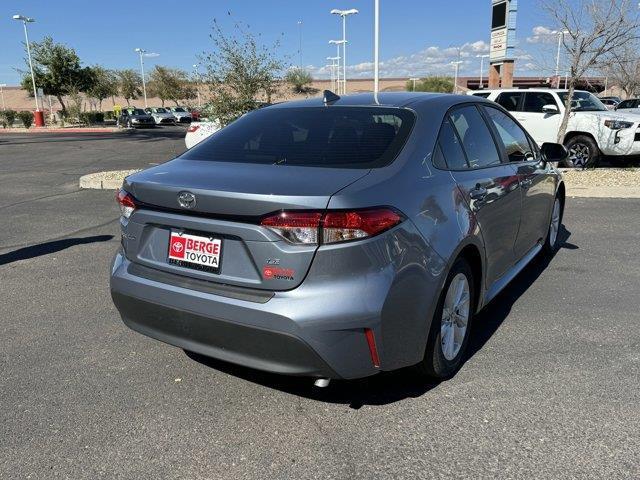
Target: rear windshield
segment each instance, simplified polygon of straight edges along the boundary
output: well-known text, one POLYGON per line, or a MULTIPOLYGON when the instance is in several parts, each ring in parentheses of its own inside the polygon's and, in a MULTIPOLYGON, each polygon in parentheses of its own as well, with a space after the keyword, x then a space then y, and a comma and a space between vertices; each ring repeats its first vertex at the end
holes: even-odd
POLYGON ((393 161, 405 143, 415 120, 414 114, 407 109, 379 107, 345 107, 330 106, 324 107, 290 108, 269 108, 253 111, 238 119, 183 155, 185 159, 227 162, 346 168, 372 168, 384 166, 393 161))

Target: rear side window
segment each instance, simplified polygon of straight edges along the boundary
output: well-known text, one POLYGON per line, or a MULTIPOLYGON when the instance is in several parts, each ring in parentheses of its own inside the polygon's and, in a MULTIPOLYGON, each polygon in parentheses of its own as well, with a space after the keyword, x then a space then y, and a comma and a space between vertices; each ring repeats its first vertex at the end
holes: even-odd
POLYGON ((534 160, 535 156, 525 132, 510 118, 502 112, 494 108, 487 107, 485 110, 498 133, 510 162, 520 162, 534 160))
POLYGON ((469 168, 466 157, 454 128, 452 125, 448 116, 446 116, 441 128, 438 140, 438 148, 436 148, 434 159, 434 165, 439 168, 448 168, 454 170, 460 170, 469 168))
POLYGON ((546 92, 527 92, 525 95, 524 105, 522 110, 525 112, 538 113, 543 113, 543 107, 547 105, 553 105, 557 107, 557 104, 554 98, 550 93, 546 92))
POLYGON ((466 106, 452 111, 450 115, 453 124, 462 143, 470 168, 478 168, 498 165, 501 163, 499 154, 491 133, 483 117, 475 106, 466 106))
POLYGON ((497 97, 496 102, 506 109, 508 111, 518 111, 519 102, 523 95, 523 92, 503 92, 497 97))
POLYGON ((385 166, 393 161, 403 147, 415 121, 415 115, 407 109, 379 107, 331 107, 269 108, 256 110, 238 119, 183 155, 184 159, 226 162, 366 169, 385 166))
POLYGON ((490 94, 490 92, 479 92, 477 93, 473 93, 473 96, 475 96, 483 98, 488 98, 490 94))

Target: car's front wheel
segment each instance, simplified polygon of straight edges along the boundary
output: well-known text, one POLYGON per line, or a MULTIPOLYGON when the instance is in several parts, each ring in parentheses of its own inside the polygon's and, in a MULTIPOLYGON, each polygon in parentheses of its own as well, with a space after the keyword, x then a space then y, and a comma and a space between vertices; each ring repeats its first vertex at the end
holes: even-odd
POLYGON ((558 240, 558 236, 562 220, 563 208, 562 202, 559 196, 556 196, 553 206, 549 228, 546 241, 545 240, 544 249, 545 253, 552 255, 558 248, 559 243, 558 240))
POLYGON ((474 312, 475 284, 472 271, 467 261, 463 258, 458 258, 454 264, 448 275, 435 312, 427 342, 424 359, 416 367, 420 374, 431 379, 440 380, 446 379, 454 375, 462 364, 468 341, 470 327, 474 312))
POLYGON ((566 147, 569 152, 569 158, 575 168, 583 168, 595 166, 597 164, 600 154, 598 146, 594 139, 586 135, 576 135, 568 140, 565 144, 566 147))

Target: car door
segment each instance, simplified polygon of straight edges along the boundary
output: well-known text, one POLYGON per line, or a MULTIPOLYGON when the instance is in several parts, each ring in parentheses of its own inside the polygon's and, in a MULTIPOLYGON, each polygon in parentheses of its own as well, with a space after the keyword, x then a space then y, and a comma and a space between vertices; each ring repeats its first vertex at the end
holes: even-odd
POLYGON ((522 209, 520 225, 514 247, 514 253, 517 261, 521 258, 539 242, 544 239, 548 229, 551 210, 555 197, 555 182, 547 163, 543 161, 540 151, 535 143, 515 121, 501 110, 490 106, 481 106, 485 113, 506 155, 509 162, 516 170, 521 189, 522 209))
POLYGON ((482 115, 475 105, 467 105, 452 109, 442 125, 440 147, 453 177, 475 217, 480 229, 485 248, 486 264, 486 283, 490 286, 514 264, 514 244, 516 240, 520 217, 521 202, 517 175, 514 167, 504 162, 498 150, 492 134, 482 115))
POLYGON ((554 96, 550 92, 528 91, 523 93, 525 95, 518 111, 512 113, 518 122, 520 122, 539 145, 546 142, 556 142, 561 120, 560 108, 554 96), (543 112, 543 107, 547 105, 554 105, 558 109, 556 113, 547 113, 543 112))

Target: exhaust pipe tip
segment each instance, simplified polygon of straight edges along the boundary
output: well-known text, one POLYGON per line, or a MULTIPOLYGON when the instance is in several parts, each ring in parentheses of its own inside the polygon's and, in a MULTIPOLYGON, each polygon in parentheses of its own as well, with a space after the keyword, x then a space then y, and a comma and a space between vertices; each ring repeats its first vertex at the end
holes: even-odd
POLYGON ((328 378, 319 378, 315 380, 314 385, 316 387, 320 388, 324 388, 328 387, 330 383, 330 379, 328 378))

